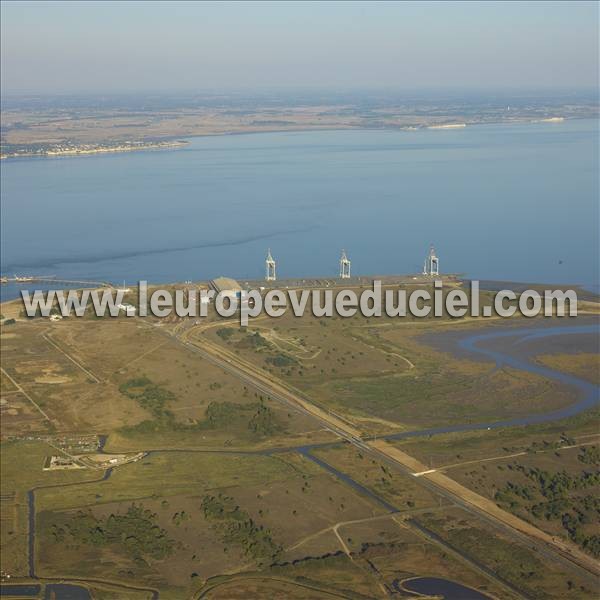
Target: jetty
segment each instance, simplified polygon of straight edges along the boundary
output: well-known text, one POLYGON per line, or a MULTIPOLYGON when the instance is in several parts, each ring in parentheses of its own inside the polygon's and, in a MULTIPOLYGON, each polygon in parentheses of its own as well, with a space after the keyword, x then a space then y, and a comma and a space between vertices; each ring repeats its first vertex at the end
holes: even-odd
POLYGON ((55 276, 20 276, 16 275, 11 277, 4 276, 0 277, 0 284, 18 283, 17 284, 38 282, 47 283, 57 283, 71 285, 80 285, 88 287, 105 287, 114 288, 113 284, 103 281, 85 280, 69 279, 59 278, 55 276))

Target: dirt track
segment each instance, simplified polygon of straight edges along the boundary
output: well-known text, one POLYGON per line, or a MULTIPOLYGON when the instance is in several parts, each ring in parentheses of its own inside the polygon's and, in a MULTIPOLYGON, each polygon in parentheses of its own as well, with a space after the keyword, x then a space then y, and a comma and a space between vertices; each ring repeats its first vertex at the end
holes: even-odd
POLYGON ((576 562, 589 571, 598 575, 600 571, 598 563, 573 545, 553 537, 527 522, 497 506, 494 502, 469 489, 437 470, 430 470, 419 461, 396 448, 384 440, 375 440, 368 444, 415 473, 441 487, 470 505, 514 529, 526 535, 537 539, 553 548, 567 558, 576 562))
POLYGON ((428 469, 424 464, 403 452, 384 440, 363 441, 358 430, 351 425, 305 399, 288 386, 230 351, 205 340, 201 342, 190 340, 194 327, 181 333, 180 340, 229 372, 248 382, 277 400, 317 419, 326 427, 350 443, 364 451, 377 454, 384 457, 412 475, 418 474, 418 479, 423 479, 438 491, 486 518, 500 524, 522 540, 524 535, 529 541, 534 541, 539 550, 559 561, 577 567, 595 580, 600 574, 600 567, 596 561, 571 544, 551 536, 499 507, 495 503, 472 491, 442 473, 428 469))

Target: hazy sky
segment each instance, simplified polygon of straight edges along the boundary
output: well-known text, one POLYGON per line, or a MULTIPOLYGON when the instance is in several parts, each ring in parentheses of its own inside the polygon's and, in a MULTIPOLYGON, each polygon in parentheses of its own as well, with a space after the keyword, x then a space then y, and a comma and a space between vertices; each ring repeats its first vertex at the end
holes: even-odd
POLYGON ((205 90, 292 87, 363 88, 468 87, 596 87, 598 82, 599 11, 597 2, 413 3, 307 3, 81 2, 32 2, 1 0, 1 80, 3 92, 87 92, 205 90))

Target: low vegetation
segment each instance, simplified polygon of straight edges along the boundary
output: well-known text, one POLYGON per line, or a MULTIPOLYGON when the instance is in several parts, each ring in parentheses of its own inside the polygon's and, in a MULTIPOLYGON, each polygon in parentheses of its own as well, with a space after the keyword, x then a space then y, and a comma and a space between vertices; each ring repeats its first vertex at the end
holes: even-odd
MULTIPOLYGON (((524 474, 532 485, 524 485, 508 481, 495 495, 495 500, 500 504, 514 511, 520 508, 535 518, 560 521, 569 538, 595 557, 600 558, 600 536, 596 533, 587 536, 583 529, 585 525, 597 522, 600 512, 600 499, 588 490, 600 484, 600 472, 585 471, 574 476, 564 471, 552 472, 535 467, 531 468, 521 465, 508 465, 508 469, 513 469, 524 474), (539 495, 543 497, 542 501, 538 501, 539 495)), ((578 458, 587 465, 592 461, 597 465, 597 446, 590 449, 586 448, 580 452, 578 458)))
POLYGON ((467 519, 465 513, 452 513, 445 516, 426 515, 421 519, 428 528, 450 544, 453 548, 465 554, 491 570, 504 580, 523 592, 526 597, 537 600, 545 600, 549 598, 595 598, 595 592, 584 585, 575 577, 571 578, 555 565, 551 567, 524 545, 517 544, 512 540, 491 532, 482 524, 474 525, 472 519, 467 519))
POLYGON ((214 523, 224 543, 240 546, 246 555, 254 559, 260 564, 270 564, 276 561, 283 548, 273 541, 270 530, 256 524, 246 511, 237 506, 232 498, 220 493, 216 496, 207 495, 203 498, 201 506, 206 519, 214 523))
POLYGON ((145 509, 140 505, 132 504, 125 514, 111 514, 104 519, 97 518, 90 512, 79 511, 75 516, 70 518, 62 524, 54 524, 51 529, 55 543, 60 544, 65 543, 101 546, 112 545, 131 556, 137 561, 145 561, 149 558, 159 560, 171 554, 174 543, 168 536, 165 530, 161 529, 156 523, 156 515, 145 509))
POLYGON ((297 361, 291 357, 282 353, 276 355, 265 359, 267 363, 276 367, 282 368, 294 366, 297 361))
POLYGON ((171 401, 175 399, 175 395, 171 392, 154 383, 146 377, 141 377, 127 381, 119 387, 120 392, 133 399, 137 400, 140 405, 151 413, 158 420, 163 419, 172 420, 173 414, 166 409, 166 405, 171 401))
POLYGON ((254 436, 259 437, 267 436, 282 431, 283 427, 276 418, 274 413, 264 402, 262 397, 256 402, 244 404, 227 401, 213 401, 208 404, 204 419, 191 423, 185 423, 177 421, 174 414, 168 407, 169 403, 176 400, 175 395, 168 390, 154 383, 146 377, 142 377, 129 380, 119 387, 121 393, 137 401, 140 405, 151 413, 154 418, 150 420, 146 420, 133 427, 126 428, 127 431, 136 431, 141 432, 163 430, 190 431, 200 431, 241 425, 254 436))

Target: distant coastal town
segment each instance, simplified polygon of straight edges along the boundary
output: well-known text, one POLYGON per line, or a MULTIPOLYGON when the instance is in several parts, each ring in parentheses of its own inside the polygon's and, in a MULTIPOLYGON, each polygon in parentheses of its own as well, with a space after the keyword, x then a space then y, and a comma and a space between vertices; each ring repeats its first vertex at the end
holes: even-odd
MULTIPOLYGON (((127 152, 176 148, 188 145, 190 141, 180 140, 170 140, 135 141, 85 143, 63 141, 58 143, 8 144, 0 151, 0 159, 27 157, 53 157, 127 152)), ((423 123, 416 125, 395 126, 395 129, 410 131, 421 129, 439 130, 452 129, 461 129, 470 125, 483 124, 478 122, 443 122, 434 124, 423 123)), ((268 128, 264 131, 282 131, 287 130, 298 131, 320 129, 310 125, 297 125, 292 127, 288 126, 279 128, 268 128)), ((534 123, 559 123, 565 120, 563 116, 555 117, 540 118, 528 121, 534 123)), ((256 131, 236 131, 205 133, 201 135, 219 135, 237 133, 253 133, 260 132, 260 129, 256 131)), ((349 127, 344 125, 339 128, 362 128, 364 125, 356 125, 349 127)))
POLYGON ((81 144, 63 142, 59 144, 51 144, 33 145, 18 147, 12 147, 0 154, 0 159, 21 157, 44 156, 52 157, 59 156, 86 155, 108 153, 127 152, 144 150, 176 148, 187 145, 189 142, 181 140, 175 141, 154 141, 150 142, 138 141, 131 141, 111 143, 81 144))
POLYGON ((308 94, 300 99, 290 94, 191 94, 178 97, 137 95, 108 96, 99 104, 85 96, 70 96, 65 98, 18 96, 5 99, 0 134, 0 158, 88 155, 181 147, 187 138, 270 132, 290 132, 329 130, 460 131, 473 126, 496 124, 559 123, 576 119, 597 119, 600 114, 597 99, 593 94, 565 95, 532 94, 525 96, 459 96, 450 98, 430 93, 414 96, 390 92, 382 94, 308 94))

